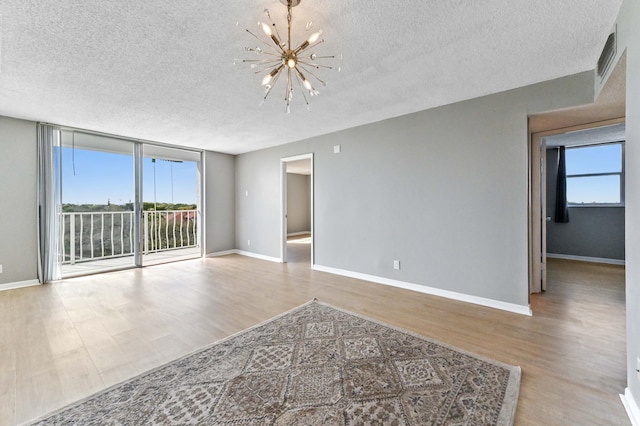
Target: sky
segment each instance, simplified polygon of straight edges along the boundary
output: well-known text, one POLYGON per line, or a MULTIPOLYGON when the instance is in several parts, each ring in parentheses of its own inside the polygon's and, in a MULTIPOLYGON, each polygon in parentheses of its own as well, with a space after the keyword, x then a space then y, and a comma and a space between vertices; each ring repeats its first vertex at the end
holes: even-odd
POLYGON ((567 178, 567 196, 569 203, 620 203, 620 175, 611 175, 587 177, 577 177, 573 178, 569 176, 584 174, 621 172, 622 164, 621 144, 606 144, 579 148, 567 149, 565 154, 567 178))
MULTIPOLYGON (((134 200, 134 165, 133 156, 122 154, 80 149, 63 148, 62 161, 62 204, 68 204, 124 204, 134 200)), ((143 202, 197 204, 198 175, 196 162, 186 162, 181 163, 158 160, 154 163, 150 157, 143 160, 143 202)))
POLYGON ((607 144, 601 145, 566 149, 566 157, 567 175, 591 173, 596 173, 617 172, 621 171, 621 144, 607 144))
POLYGON ((569 203, 620 203, 620 178, 617 176, 601 176, 599 177, 575 178, 567 178, 567 195, 569 203))

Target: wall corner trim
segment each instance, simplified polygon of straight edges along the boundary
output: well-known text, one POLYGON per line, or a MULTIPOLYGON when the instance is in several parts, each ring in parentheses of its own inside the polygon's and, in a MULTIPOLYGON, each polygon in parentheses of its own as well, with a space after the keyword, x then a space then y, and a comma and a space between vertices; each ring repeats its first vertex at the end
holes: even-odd
POLYGON ((631 393, 630 389, 627 387, 624 394, 620 394, 621 401, 633 426, 640 426, 640 408, 637 404, 631 393))
POLYGON ((334 268, 318 265, 313 265, 312 269, 320 271, 349 277, 410 290, 422 293, 465 302, 502 310, 527 316, 532 316, 532 312, 530 306, 521 305, 455 292, 391 279, 334 268))
POLYGON ((28 280, 24 281, 10 283, 0 284, 0 291, 10 290, 22 288, 39 285, 41 283, 37 280, 28 280))

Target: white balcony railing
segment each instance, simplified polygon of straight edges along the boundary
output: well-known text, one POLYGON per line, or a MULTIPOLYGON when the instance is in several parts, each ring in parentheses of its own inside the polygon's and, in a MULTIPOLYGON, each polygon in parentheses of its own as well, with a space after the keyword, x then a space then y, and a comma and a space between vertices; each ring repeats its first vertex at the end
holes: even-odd
MULTIPOLYGON (((67 264, 134 255, 133 211, 123 211, 121 212, 78 212, 61 214, 61 223, 63 239, 62 250, 62 263, 67 264)), ((172 210, 170 211, 144 211, 141 226, 143 231, 142 246, 143 254, 155 253, 169 250, 198 247, 198 210, 172 210)))

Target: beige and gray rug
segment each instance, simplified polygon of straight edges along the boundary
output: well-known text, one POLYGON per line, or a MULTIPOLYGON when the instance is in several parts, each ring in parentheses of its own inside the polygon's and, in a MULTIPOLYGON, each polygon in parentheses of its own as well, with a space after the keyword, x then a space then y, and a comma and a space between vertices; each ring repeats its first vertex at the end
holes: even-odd
POLYGON ((313 300, 293 310, 150 372, 96 394, 33 423, 39 425, 138 425, 142 424, 296 425, 508 425, 513 423, 520 385, 520 368, 489 360, 313 300))

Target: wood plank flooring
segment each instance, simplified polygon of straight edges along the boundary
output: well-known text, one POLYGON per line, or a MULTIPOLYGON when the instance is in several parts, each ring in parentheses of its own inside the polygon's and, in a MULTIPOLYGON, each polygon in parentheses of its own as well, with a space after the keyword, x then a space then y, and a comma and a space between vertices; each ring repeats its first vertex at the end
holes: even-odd
POLYGON ((549 291, 532 297, 533 318, 310 270, 308 244, 290 244, 289 264, 278 264, 235 255, 189 261, 65 280, 47 285, 0 292, 0 426, 22 423, 162 364, 315 298, 509 364, 520 365, 523 371, 516 425, 630 425, 618 396, 625 388, 625 331, 624 268, 549 259, 549 291))

